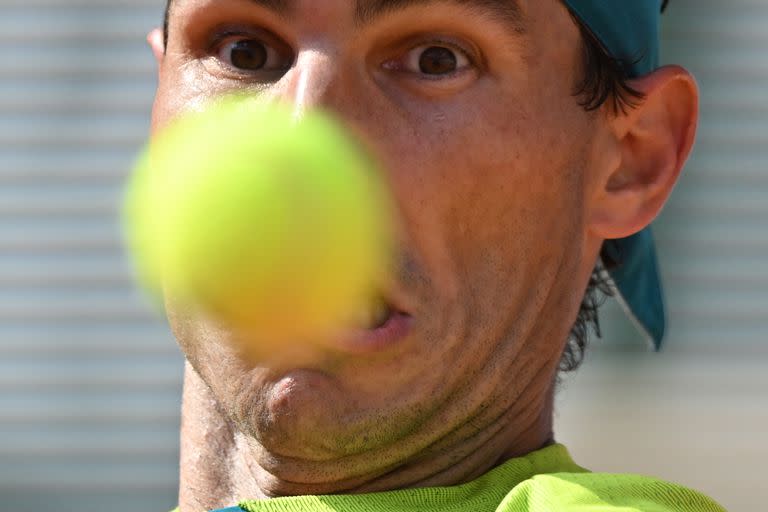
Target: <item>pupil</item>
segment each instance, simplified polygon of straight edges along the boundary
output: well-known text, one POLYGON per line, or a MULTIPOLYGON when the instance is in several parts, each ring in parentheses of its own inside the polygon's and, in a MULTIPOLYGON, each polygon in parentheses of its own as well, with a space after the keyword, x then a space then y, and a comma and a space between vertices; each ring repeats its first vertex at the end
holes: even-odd
POLYGON ((437 75, 450 73, 456 70, 457 64, 457 60, 453 51, 444 47, 429 47, 421 54, 419 63, 421 72, 427 74, 437 75))
POLYGON ((240 41, 235 44, 231 51, 231 61, 234 66, 240 69, 253 70, 259 70, 265 66, 267 59, 267 51, 263 44, 256 41, 240 41))

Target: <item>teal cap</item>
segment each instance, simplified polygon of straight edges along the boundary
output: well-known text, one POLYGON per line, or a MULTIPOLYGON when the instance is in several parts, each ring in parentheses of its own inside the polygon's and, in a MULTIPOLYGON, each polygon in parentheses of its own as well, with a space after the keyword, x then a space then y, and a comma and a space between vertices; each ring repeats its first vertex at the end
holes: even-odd
MULTIPOLYGON (((571 11, 590 31, 601 44, 608 54, 621 63, 630 77, 637 77, 650 73, 659 66, 659 29, 662 0, 563 0, 571 11)), ((662 286, 654 243, 650 226, 636 234, 627 238, 605 241, 603 250, 611 260, 619 263, 606 268, 607 272, 617 293, 617 299, 644 334, 652 348, 660 350, 666 326, 666 318, 662 286)))
POLYGON ((631 77, 643 76, 659 66, 659 42, 660 15, 662 8, 662 0, 563 0, 569 9, 584 23, 612 57, 622 63, 631 77))

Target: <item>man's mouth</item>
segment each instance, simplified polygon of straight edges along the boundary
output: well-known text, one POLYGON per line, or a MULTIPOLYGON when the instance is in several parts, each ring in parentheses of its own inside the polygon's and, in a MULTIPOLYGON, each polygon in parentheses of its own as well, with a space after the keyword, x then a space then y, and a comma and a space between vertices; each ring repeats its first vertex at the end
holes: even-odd
POLYGON ((353 319, 352 324, 356 328, 368 330, 373 330, 382 327, 388 320, 393 313, 393 308, 389 303, 380 296, 376 296, 361 307, 356 318, 353 319))
POLYGON ((352 321, 352 326, 343 332, 339 341, 342 349, 357 352, 368 352, 380 350, 390 347, 407 337, 411 329, 412 321, 411 315, 403 311, 381 296, 376 296, 363 305, 352 321))

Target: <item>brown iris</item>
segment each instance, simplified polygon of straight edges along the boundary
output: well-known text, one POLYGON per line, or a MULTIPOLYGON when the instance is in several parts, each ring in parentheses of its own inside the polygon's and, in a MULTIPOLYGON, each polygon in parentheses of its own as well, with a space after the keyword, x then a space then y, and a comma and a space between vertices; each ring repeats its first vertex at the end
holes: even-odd
POLYGON ((233 66, 239 69, 255 71, 261 69, 265 66, 268 57, 266 48, 261 42, 253 40, 244 40, 234 44, 231 49, 230 58, 233 66))
POLYGON ((425 74, 432 75, 440 75, 452 73, 457 70, 457 59, 455 53, 448 48, 436 46, 425 49, 421 54, 419 60, 420 71, 425 74))

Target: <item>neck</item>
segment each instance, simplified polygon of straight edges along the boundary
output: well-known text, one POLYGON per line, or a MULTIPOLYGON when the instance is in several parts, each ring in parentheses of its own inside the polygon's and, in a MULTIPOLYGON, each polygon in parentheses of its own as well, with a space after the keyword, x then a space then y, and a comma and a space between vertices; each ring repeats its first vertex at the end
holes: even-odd
POLYGON ((452 439, 440 440, 438 449, 414 457, 386 475, 372 475, 353 482, 330 482, 323 484, 303 485, 280 480, 258 464, 254 441, 236 430, 208 388, 188 363, 185 373, 182 415, 179 506, 182 512, 217 509, 232 506, 244 499, 264 499, 276 496, 373 492, 407 488, 457 485, 474 479, 509 459, 527 454, 552 443, 552 388, 542 398, 536 397, 536 407, 531 406, 531 401, 479 429, 470 424, 452 439))

